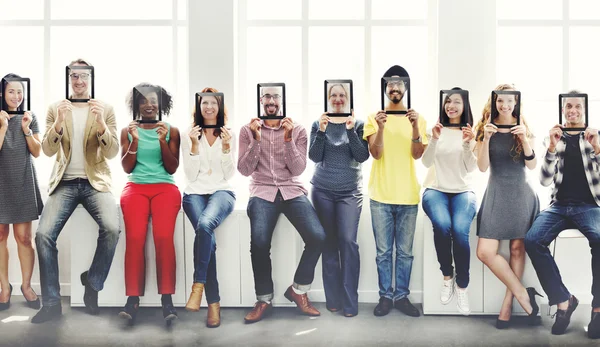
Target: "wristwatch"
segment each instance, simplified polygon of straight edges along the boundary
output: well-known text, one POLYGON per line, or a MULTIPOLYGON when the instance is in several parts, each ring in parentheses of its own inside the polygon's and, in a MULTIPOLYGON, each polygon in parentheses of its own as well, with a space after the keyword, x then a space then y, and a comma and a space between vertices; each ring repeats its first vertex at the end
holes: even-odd
POLYGON ((421 136, 420 136, 416 139, 411 139, 413 143, 421 143, 422 141, 421 136))
POLYGON ((30 130, 29 128, 29 133, 26 134, 24 133, 25 136, 28 137, 33 135, 32 132, 31 128, 30 130))

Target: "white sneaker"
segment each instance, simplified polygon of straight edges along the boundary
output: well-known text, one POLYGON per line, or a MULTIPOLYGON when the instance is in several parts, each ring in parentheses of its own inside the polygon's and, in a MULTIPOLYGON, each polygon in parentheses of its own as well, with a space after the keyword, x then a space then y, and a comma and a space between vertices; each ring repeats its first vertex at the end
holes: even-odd
POLYGON ((465 316, 470 314, 471 312, 469 304, 468 293, 468 288, 463 289, 456 286, 455 291, 457 294, 457 307, 459 312, 465 316))
POLYGON ((452 299, 454 295, 454 288, 455 284, 454 282, 454 278, 453 278, 449 280, 443 280, 443 285, 441 290, 440 297, 441 302, 443 305, 447 305, 452 299))

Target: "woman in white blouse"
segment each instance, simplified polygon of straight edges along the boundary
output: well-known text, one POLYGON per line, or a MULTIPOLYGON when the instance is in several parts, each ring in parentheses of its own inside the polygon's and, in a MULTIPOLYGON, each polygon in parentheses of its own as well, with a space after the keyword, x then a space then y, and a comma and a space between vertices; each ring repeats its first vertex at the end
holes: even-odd
MULTIPOLYGON (((228 181, 232 178, 236 171, 235 156, 235 142, 232 131, 224 126, 214 128, 218 123, 218 114, 224 114, 224 124, 227 125, 227 110, 218 96, 202 96, 197 103, 201 109, 195 109, 191 128, 187 130, 188 136, 181 141, 183 162, 187 182, 183 198, 183 208, 195 230, 194 251, 194 281, 190 297, 185 308, 190 311, 199 311, 203 292, 205 290, 208 307, 207 327, 218 327, 220 323, 220 301, 216 271, 216 245, 214 231, 233 210, 235 202, 235 195, 228 181), (218 112, 222 105, 224 113, 218 112), (206 127, 201 129, 200 122, 206 127), (198 117, 194 116, 199 112, 198 117)), ((201 93, 217 93, 217 89, 205 88, 201 93)))

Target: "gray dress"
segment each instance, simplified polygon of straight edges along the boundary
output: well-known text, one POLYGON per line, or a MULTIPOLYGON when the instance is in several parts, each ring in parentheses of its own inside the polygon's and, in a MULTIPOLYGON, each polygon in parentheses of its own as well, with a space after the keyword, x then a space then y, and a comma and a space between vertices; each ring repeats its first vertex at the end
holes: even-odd
MULTIPOLYGON (((9 224, 29 222, 33 220, 37 220, 42 211, 43 205, 32 156, 27 146, 26 139, 21 127, 22 115, 14 115, 9 121, 8 129, 0 153, 0 224, 9 224)), ((39 134, 39 128, 36 116, 33 113, 30 128, 33 134, 39 134)))
POLYGON ((512 133, 497 133, 491 137, 489 147, 490 174, 488 184, 477 217, 477 236, 484 238, 502 240, 523 239, 539 212, 539 201, 537 195, 526 179, 526 168, 522 153, 515 161, 511 155, 515 154, 511 149, 515 143, 512 133))

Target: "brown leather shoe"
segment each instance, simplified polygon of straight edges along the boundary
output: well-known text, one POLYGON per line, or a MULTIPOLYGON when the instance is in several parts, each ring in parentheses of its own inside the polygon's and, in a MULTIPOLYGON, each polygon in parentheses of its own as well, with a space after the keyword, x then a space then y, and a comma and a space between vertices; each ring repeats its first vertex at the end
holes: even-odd
POLYGON ((263 301, 257 301, 255 304, 253 309, 246 315, 244 319, 246 323, 254 323, 259 321, 265 316, 271 313, 273 308, 271 303, 267 303, 263 301))
POLYGON ((208 305, 208 309, 206 326, 209 328, 215 328, 220 326, 220 304, 221 303, 217 302, 208 305))
POLYGON ((192 287, 192 291, 185 307, 186 310, 194 312, 198 312, 200 309, 204 287, 204 283, 194 283, 192 287))
POLYGON ((301 310, 303 314, 310 316, 320 316, 320 312, 316 308, 312 306, 308 298, 307 294, 297 295, 293 290, 292 286, 289 286, 284 295, 289 301, 296 303, 297 307, 301 310))

